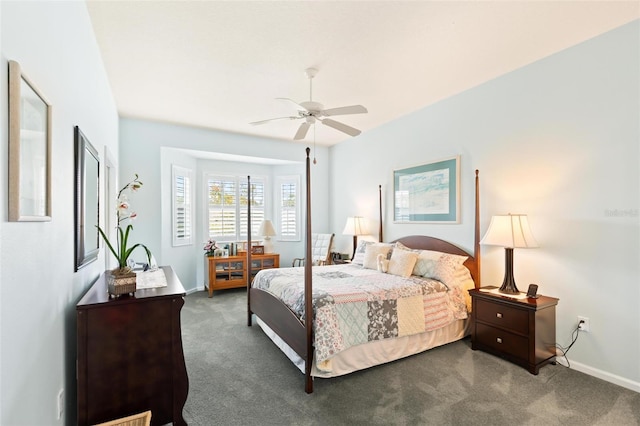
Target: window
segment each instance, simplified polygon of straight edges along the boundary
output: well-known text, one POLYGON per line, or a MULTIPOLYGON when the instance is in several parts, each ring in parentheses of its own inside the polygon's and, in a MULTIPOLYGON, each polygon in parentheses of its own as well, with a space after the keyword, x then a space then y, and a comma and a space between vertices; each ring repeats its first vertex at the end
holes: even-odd
POLYGON ((172 168, 172 182, 173 217, 172 224, 173 246, 192 245, 192 171, 188 169, 173 165, 172 168))
MULTIPOLYGON (((208 213, 208 237, 220 241, 238 241, 247 239, 248 186, 246 177, 209 175, 206 177, 207 187, 208 213)), ((261 223, 265 216, 265 179, 251 177, 251 193, 252 197, 251 212, 252 224, 251 222, 252 238, 259 238, 257 234, 261 223)))
POLYGON ((279 219, 279 227, 278 234, 280 240, 289 241, 300 241, 301 237, 300 224, 300 180, 299 176, 282 176, 277 178, 277 183, 276 187, 278 199, 279 219))

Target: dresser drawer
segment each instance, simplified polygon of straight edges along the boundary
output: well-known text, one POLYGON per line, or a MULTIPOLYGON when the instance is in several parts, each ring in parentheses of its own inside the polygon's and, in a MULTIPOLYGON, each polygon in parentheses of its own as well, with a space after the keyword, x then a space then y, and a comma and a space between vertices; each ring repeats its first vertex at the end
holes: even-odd
POLYGON ((476 324, 476 335, 475 337, 478 344, 486 346, 500 352, 514 356, 523 360, 528 360, 528 338, 511 333, 501 329, 481 324, 476 324))
POLYGON ((529 335, 529 316, 526 310, 519 309, 501 304, 476 298, 475 312, 476 320, 484 322, 525 335, 529 335))

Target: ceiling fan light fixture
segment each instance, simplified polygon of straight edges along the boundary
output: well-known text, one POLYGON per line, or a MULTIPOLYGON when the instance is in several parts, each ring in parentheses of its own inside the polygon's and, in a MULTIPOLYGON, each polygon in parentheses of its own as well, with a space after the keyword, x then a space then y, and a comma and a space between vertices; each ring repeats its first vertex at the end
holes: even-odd
POLYGON ((287 119, 304 119, 304 121, 299 127, 293 139, 300 140, 305 138, 310 126, 319 121, 326 125, 351 136, 355 136, 360 135, 361 131, 345 124, 329 119, 323 117, 342 115, 368 113, 367 109, 361 105, 355 105, 333 108, 325 110, 323 104, 313 101, 312 92, 312 79, 317 75, 318 71, 316 68, 306 68, 305 74, 309 80, 309 100, 304 102, 298 103, 288 98, 276 98, 276 99, 285 101, 293 105, 297 109, 298 116, 273 118, 250 123, 254 125, 266 123, 273 120, 287 119))

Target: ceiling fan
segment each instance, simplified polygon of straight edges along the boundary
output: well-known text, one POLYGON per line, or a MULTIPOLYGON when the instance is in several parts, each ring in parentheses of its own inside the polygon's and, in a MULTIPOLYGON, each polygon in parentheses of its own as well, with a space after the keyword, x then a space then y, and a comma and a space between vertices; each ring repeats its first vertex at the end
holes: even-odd
POLYGON ((320 103, 313 101, 312 92, 312 80, 317 74, 318 70, 314 68, 307 68, 305 73, 309 80, 310 92, 309 101, 299 103, 287 98, 275 98, 287 102, 293 105, 297 110, 298 115, 273 118, 249 123, 253 125, 261 125, 276 120, 281 120, 286 119, 293 120, 304 119, 303 123, 300 125, 293 139, 298 140, 304 139, 310 127, 318 121, 328 126, 352 136, 360 135, 361 131, 345 124, 326 117, 330 117, 340 115, 367 113, 367 109, 361 105, 354 105, 327 109, 320 103))

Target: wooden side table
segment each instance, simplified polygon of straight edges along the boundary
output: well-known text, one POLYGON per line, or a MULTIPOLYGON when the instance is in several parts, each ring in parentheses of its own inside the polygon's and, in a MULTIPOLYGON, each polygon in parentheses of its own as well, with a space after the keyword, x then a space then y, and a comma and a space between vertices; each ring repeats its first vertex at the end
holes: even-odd
POLYGON ((556 351, 556 320, 555 309, 559 299, 545 296, 519 299, 489 291, 497 287, 485 287, 481 289, 473 289, 469 291, 472 298, 472 349, 484 351, 508 360, 527 369, 531 373, 537 375, 541 366, 555 361, 556 351))
MULTIPOLYGON (((246 255, 222 257, 205 257, 205 286, 207 287, 209 297, 212 297, 214 290, 218 290, 235 288, 246 287, 248 270, 247 265, 247 259, 246 255)), ((261 269, 279 268, 279 254, 271 253, 266 254, 251 254, 251 279, 261 269)))

